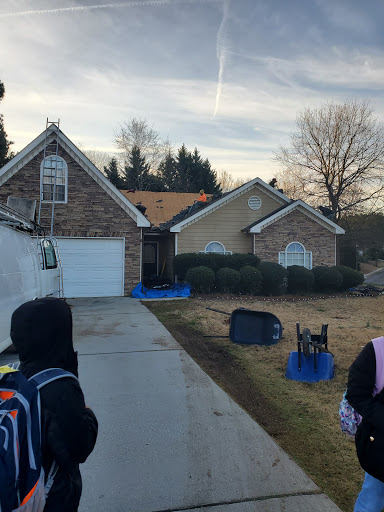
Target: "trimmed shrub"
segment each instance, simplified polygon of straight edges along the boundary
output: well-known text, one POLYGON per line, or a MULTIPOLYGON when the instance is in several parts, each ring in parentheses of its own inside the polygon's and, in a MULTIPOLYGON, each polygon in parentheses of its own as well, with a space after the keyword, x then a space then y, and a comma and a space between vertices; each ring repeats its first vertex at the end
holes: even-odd
POLYGON ((258 256, 250 254, 234 253, 234 254, 226 256, 226 267, 235 269, 240 271, 241 267, 247 266, 258 267, 260 263, 260 259, 258 256))
POLYGON ((341 273, 343 280, 341 287, 341 290, 346 290, 355 286, 362 284, 364 281, 364 275, 360 272, 346 266, 339 265, 339 266, 332 267, 339 271, 341 273))
POLYGON ((302 292, 308 292, 314 289, 314 275, 311 271, 304 267, 296 265, 288 266, 288 292, 294 294, 302 292))
POLYGON ((253 255, 236 253, 231 255, 227 255, 215 253, 187 253, 176 255, 174 259, 174 271, 180 279, 184 279, 188 270, 195 267, 201 266, 205 266, 212 269, 215 273, 222 268, 232 268, 237 270, 246 265, 250 265, 256 267, 260 264, 260 260, 258 257, 253 255))
POLYGON ((319 266, 313 268, 311 272, 314 274, 315 282, 315 290, 319 292, 324 292, 331 293, 340 290, 343 280, 341 273, 334 267, 319 266))
POLYGON ((241 279, 240 277, 239 289, 240 293, 247 294, 256 294, 261 291, 262 283, 262 275, 259 269, 249 265, 240 268, 240 273, 241 279))
POLYGON ((287 281, 288 273, 286 269, 278 263, 270 262, 262 262, 259 267, 262 275, 262 291, 267 295, 281 295, 285 293, 287 288, 287 281))
POLYGON ((200 266, 198 267, 190 268, 186 274, 186 281, 191 284, 192 288, 194 292, 208 293, 214 286, 215 282, 215 275, 212 269, 204 266, 200 266))
POLYGON ((229 268, 222 268, 217 271, 216 277, 216 285, 219 291, 233 293, 237 292, 241 277, 240 272, 235 269, 229 268))

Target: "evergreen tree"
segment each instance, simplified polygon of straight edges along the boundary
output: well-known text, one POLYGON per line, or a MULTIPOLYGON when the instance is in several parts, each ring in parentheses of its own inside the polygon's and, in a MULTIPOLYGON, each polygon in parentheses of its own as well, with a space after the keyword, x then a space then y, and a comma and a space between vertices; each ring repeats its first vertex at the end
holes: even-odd
POLYGON ((191 177, 192 175, 192 157, 191 153, 187 149, 184 143, 179 150, 176 159, 176 165, 177 175, 175 183, 175 191, 180 192, 195 192, 192 189, 191 177))
POLYGON ((190 186, 191 192, 198 192, 202 189, 206 190, 203 184, 203 161, 196 147, 191 155, 191 159, 190 182, 190 186))
POLYGON ((202 187, 206 193, 213 194, 219 193, 221 190, 220 184, 217 181, 217 173, 211 167, 211 165, 208 159, 205 159, 202 164, 201 173, 200 171, 200 176, 202 187))
POLYGON ((129 161, 125 164, 123 180, 124 182, 124 188, 128 189, 143 190, 150 190, 151 182, 151 176, 149 172, 150 165, 146 163, 144 156, 141 156, 141 152, 139 146, 133 146, 132 150, 129 153, 129 161))
POLYGON ((104 166, 104 173, 108 179, 116 188, 121 189, 123 186, 123 181, 119 173, 118 164, 116 158, 113 157, 109 163, 108 166, 104 166))
POLYGON ((207 194, 212 194, 220 192, 220 186, 218 182, 216 173, 211 167, 211 165, 208 159, 203 160, 196 147, 192 153, 189 152, 184 143, 178 152, 176 162, 177 175, 176 182, 176 191, 183 192, 198 193, 202 188, 207 194))
POLYGON ((166 156, 160 164, 158 171, 158 175, 161 180, 163 184, 164 191, 176 191, 177 180, 178 176, 176 161, 172 155, 171 151, 169 150, 166 156))
MULTIPOLYGON (((12 143, 14 142, 8 141, 4 126, 3 116, 4 115, 0 114, 0 168, 6 164, 6 163, 13 158, 14 154, 9 152, 9 149, 12 143)), ((0 103, 5 93, 4 84, 0 80, 0 103)))

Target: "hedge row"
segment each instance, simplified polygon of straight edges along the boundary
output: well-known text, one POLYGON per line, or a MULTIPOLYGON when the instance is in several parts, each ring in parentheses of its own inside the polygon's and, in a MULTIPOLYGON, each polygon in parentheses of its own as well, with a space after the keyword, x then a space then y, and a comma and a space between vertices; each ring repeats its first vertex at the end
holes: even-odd
POLYGON ((174 259, 174 273, 181 279, 185 279, 188 270, 192 268, 202 266, 207 267, 213 270, 215 274, 222 268, 231 268, 239 271, 242 267, 247 266, 258 267, 260 263, 260 258, 251 254, 247 254, 235 253, 230 255, 226 255, 215 253, 186 253, 184 254, 176 255, 174 259))
POLYGON ((207 293, 216 289, 217 291, 229 293, 246 293, 255 294, 261 292, 262 278, 261 271, 251 266, 245 266, 238 270, 230 268, 222 268, 218 270, 216 274, 210 268, 203 266, 188 269, 186 276, 186 281, 192 285, 192 290, 196 292, 207 293))
POLYGON ((191 284, 194 292, 207 293, 214 290, 229 293, 256 294, 262 293, 269 296, 282 295, 287 292, 292 294, 307 293, 312 291, 329 293, 346 290, 363 282, 365 277, 360 273, 348 267, 341 266, 329 267, 322 266, 314 267, 311 271, 301 266, 291 266, 286 269, 277 263, 269 262, 261 262, 258 268, 248 265, 241 267, 239 271, 233 268, 225 267, 219 268, 215 273, 213 269, 202 265, 188 269, 186 273, 185 280, 191 284))

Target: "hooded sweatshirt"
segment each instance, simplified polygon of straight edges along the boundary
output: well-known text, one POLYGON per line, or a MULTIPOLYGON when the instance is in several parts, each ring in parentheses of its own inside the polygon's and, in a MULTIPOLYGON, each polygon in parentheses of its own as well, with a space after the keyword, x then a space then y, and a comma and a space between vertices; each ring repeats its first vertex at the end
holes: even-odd
MULTIPOLYGON (((93 412, 85 406, 83 393, 78 382, 71 378, 63 378, 48 384, 40 390, 41 404, 43 467, 47 476, 53 461, 58 464, 59 468, 48 496, 44 512, 74 512, 78 510, 82 487, 79 463, 84 462, 93 449, 97 438, 98 423, 93 412)), ((73 350, 72 329, 72 317, 70 307, 64 301, 54 298, 45 298, 25 303, 13 313, 11 323, 11 337, 20 359, 20 369, 27 378, 43 370, 50 368, 61 368, 78 376, 77 353, 73 350)))

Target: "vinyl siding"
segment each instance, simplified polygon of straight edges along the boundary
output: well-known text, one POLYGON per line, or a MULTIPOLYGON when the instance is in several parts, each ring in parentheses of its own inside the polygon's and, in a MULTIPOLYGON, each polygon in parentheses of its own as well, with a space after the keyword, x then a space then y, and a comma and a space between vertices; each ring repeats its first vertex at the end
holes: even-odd
POLYGON ((226 251, 231 251, 235 253, 248 253, 252 252, 252 236, 241 231, 242 229, 280 207, 281 203, 277 201, 262 191, 262 188, 256 185, 252 190, 235 199, 182 230, 178 235, 178 254, 183 253, 204 251, 207 244, 212 241, 221 242, 224 246, 226 251), (256 194, 261 200, 262 204, 260 209, 256 210, 251 210, 248 205, 248 199, 256 194))

